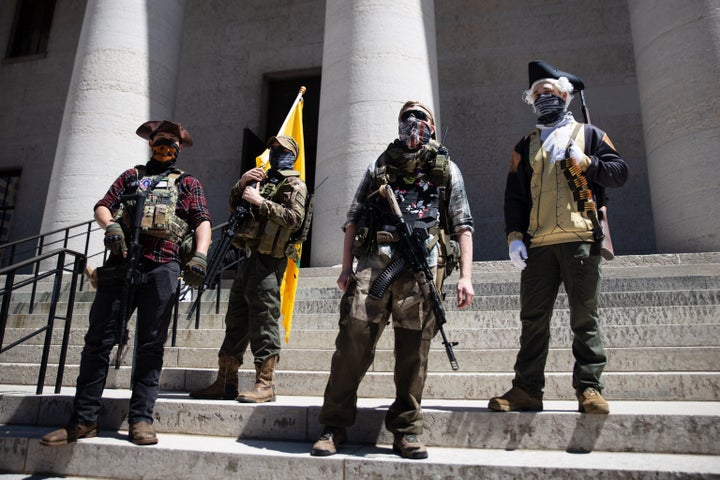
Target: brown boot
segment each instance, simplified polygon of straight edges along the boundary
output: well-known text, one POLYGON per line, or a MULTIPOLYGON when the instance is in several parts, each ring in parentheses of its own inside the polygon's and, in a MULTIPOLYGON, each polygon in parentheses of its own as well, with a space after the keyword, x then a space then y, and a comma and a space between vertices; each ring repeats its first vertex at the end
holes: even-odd
POLYGON ((609 414, 609 404, 595 388, 589 387, 580 394, 577 394, 579 404, 578 409, 580 413, 597 414, 609 414))
POLYGON ((519 387, 513 386, 510 390, 500 397, 494 397, 489 400, 488 408, 497 411, 542 411, 543 407, 542 396, 538 396, 532 395, 519 387))
POLYGON ((237 397, 237 401, 243 403, 252 403, 275 402, 275 396, 274 371, 279 357, 275 355, 267 358, 261 365, 256 366, 256 381, 252 390, 240 393, 237 397))
POLYGON ((325 428, 320 438, 314 444, 311 451, 311 455, 316 456, 330 456, 336 454, 338 449, 347 439, 346 429, 343 427, 325 427, 325 428))
POLYGON ((214 383, 203 389, 191 391, 189 395, 191 398, 202 399, 234 399, 238 393, 238 372, 240 363, 235 356, 229 355, 220 355, 218 359, 219 368, 217 378, 214 383))
POLYGON ((49 433, 45 435, 41 438, 40 443, 45 446, 61 446, 66 445, 71 442, 74 442, 78 439, 96 437, 98 432, 97 423, 88 424, 86 425, 75 423, 70 423, 64 427, 49 433))
POLYGON ((158 443, 157 435, 152 425, 144 421, 140 421, 131 424, 129 430, 129 440, 136 445, 152 445, 158 443))
POLYGON ((415 459, 423 459, 428 457, 427 449, 417 435, 413 434, 394 433, 393 451, 404 458, 415 459))

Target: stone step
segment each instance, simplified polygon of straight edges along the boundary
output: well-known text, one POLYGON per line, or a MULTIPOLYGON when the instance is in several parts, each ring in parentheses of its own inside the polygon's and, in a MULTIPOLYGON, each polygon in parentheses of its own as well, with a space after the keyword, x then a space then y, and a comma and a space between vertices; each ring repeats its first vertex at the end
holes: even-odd
MULTIPOLYGON (((426 427, 421 438, 430 447, 555 450, 662 453, 720 455, 720 402, 650 402, 610 401, 611 414, 606 416, 586 415, 577 413, 577 401, 545 401, 544 412, 495 412, 487 409, 487 399, 460 401, 423 399, 423 409, 426 427)), ((278 396, 275 402, 260 404, 242 404, 232 400, 194 400, 187 397, 162 393, 156 403, 154 427, 159 434, 187 434, 220 436, 233 439, 290 440, 301 442, 311 442, 318 438, 322 428, 317 420, 322 402, 321 396, 278 396)), ((4 405, 0 423, 51 427, 64 425, 72 408, 72 388, 65 393, 36 395, 15 387, 1 395, 4 405)), ((384 428, 383 420, 387 408, 393 401, 389 398, 359 398, 356 422, 348 431, 350 442, 361 444, 392 443, 392 437, 384 428)), ((99 420, 102 429, 126 430, 129 390, 106 390, 99 420)))
MULTIPOLYGON (((601 294, 600 304, 604 308, 634 306, 716 305, 720 303, 720 289, 709 289, 705 290, 669 290, 605 292, 601 294)), ((470 311, 519 309, 519 295, 492 295, 475 297, 470 311)), ((326 313, 337 312, 339 302, 339 298, 326 298, 298 299, 294 305, 294 314, 311 313, 326 313)), ((75 315, 83 315, 89 313, 91 302, 76 302, 73 309, 75 315)), ((32 309, 34 314, 47 314, 51 308, 51 302, 37 302, 32 309)), ((14 302, 10 314, 30 313, 29 305, 25 302, 14 302)), ((445 306, 448 311, 457 310, 456 301, 454 295, 450 294, 446 296, 445 306)), ((215 311, 215 304, 211 302, 202 302, 201 313, 211 313, 215 311)), ((60 301, 54 304, 58 315, 63 315, 67 310, 67 302, 60 301)), ((567 296, 559 293, 556 304, 556 308, 567 308, 567 296)), ((190 303, 185 308, 181 303, 180 315, 186 315, 190 308, 190 303)), ((219 311, 224 312, 227 308, 227 302, 222 300, 219 311)))
MULTIPOLYGON (((687 324, 657 323, 634 325, 603 325, 602 330, 605 346, 618 348, 647 347, 697 347, 717 346, 720 335, 720 324, 713 320, 713 323, 691 323, 687 324)), ((460 349, 517 349, 520 330, 519 322, 513 322, 515 326, 484 328, 463 328, 455 322, 450 322, 444 327, 449 340, 457 342, 460 349)), ((288 343, 282 344, 283 348, 314 349, 333 349, 338 327, 332 326, 326 329, 306 329, 296 321, 293 326, 288 343)), ((175 336, 175 344, 172 343, 172 331, 167 346, 219 348, 224 338, 224 329, 197 329, 177 329, 175 336)), ((563 348, 572 344, 572 333, 566 322, 552 320, 550 331, 550 347, 555 348, 563 348)), ((5 346, 36 331, 28 328, 17 329, 11 328, 6 331, 5 346)), ((378 349, 392 348, 394 337, 393 328, 386 328, 378 342, 378 349)), ((84 328, 72 328, 69 345, 83 345, 84 328)), ((60 344, 63 337, 63 330, 55 327, 52 338, 52 344, 60 344)), ((44 333, 27 340, 25 344, 42 344, 45 340, 44 333)), ((441 342, 441 336, 436 336, 433 343, 441 342)), ((130 331, 134 331, 134 322, 130 322, 130 331)), ((480 327, 483 322, 469 322, 480 327)), ((285 333, 281 328, 282 339, 285 333)))
MULTIPOLYGON (((631 304, 627 306, 601 307, 599 311, 602 325, 609 326, 615 325, 712 324, 720 324, 720 304, 668 305, 661 306, 637 304, 631 304)), ((448 310, 446 316, 449 329, 479 328, 502 328, 519 326, 519 311, 515 308, 492 310, 448 310)), ((316 313, 293 313, 293 324, 295 329, 337 329, 338 309, 333 311, 316 313)), ((47 313, 13 313, 8 316, 7 328, 38 328, 46 325, 48 321, 47 313)), ((208 313, 202 313, 198 324, 204 329, 224 329, 224 318, 226 305, 221 305, 220 313, 215 313, 214 307, 207 306, 208 313)), ((569 309, 558 304, 554 311, 553 323, 569 324, 570 313, 569 309)), ((195 316, 189 318, 183 313, 187 311, 184 307, 177 319, 178 329, 194 329, 196 324, 195 316)), ((88 315, 75 309, 71 324, 75 328, 88 328, 88 315)), ((63 319, 56 319, 56 326, 64 328, 63 319)))
MULTIPOLYGON (((720 370, 707 371, 647 372, 607 372, 603 374, 604 389, 602 393, 610 399, 625 400, 670 401, 674 400, 695 401, 720 401, 720 370)), ((514 375, 511 371, 501 372, 468 372, 460 370, 456 372, 429 372, 424 393, 425 399, 456 399, 460 400, 486 398, 501 394, 509 389, 514 375)), ((318 396, 324 391, 328 377, 328 371, 286 370, 282 367, 276 371, 278 391, 280 395, 303 396, 318 396)), ((184 393, 200 388, 204 388, 215 380, 217 368, 198 369, 192 368, 163 368, 160 381, 163 391, 184 393)), ((369 371, 360 386, 358 393, 361 397, 382 398, 394 391, 393 373, 389 371, 369 371)), ((33 364, 7 363, 0 367, 2 384, 36 385, 40 368, 33 364)), ((546 372, 545 398, 550 400, 573 399, 572 372, 560 372, 546 372)), ((111 366, 107 379, 107 388, 129 388, 131 368, 126 365, 116 370, 111 366)), ((78 373, 78 365, 66 365, 63 375, 63 387, 74 386, 78 373)), ((241 388, 250 388, 254 380, 254 372, 246 369, 239 372, 241 388)), ((47 388, 55 384, 57 376, 57 366, 48 365, 45 381, 47 388)))
MULTIPOLYGON (((575 452, 515 449, 513 439, 508 439, 509 448, 485 449, 428 447, 429 458, 425 460, 406 460, 393 454, 389 444, 365 445, 349 442, 338 454, 331 457, 311 457, 308 452, 312 443, 283 440, 234 440, 223 437, 200 435, 160 434, 157 446, 139 447, 128 444, 125 430, 102 430, 99 437, 81 440, 72 446, 52 449, 39 445, 39 438, 48 430, 44 428, 24 426, 7 426, 0 435, 0 449, 9 453, 0 459, 0 469, 9 472, 50 472, 43 479, 104 477, 125 480, 166 480, 170 478, 204 478, 216 480, 244 478, 256 478, 266 480, 309 479, 341 480, 358 478, 369 479, 408 478, 439 479, 479 479, 550 478, 558 480, 575 480, 579 478, 603 478, 623 480, 711 479, 720 475, 720 461, 717 456, 690 454, 659 454, 593 451, 590 455, 579 455, 575 452)), ((30 478, 25 475, 15 477, 8 475, 9 480, 30 478)))
MULTIPOLYGON (((691 274, 658 276, 660 275, 618 276, 603 279, 602 292, 647 291, 703 290, 720 288, 720 267, 717 271, 695 272, 691 274)), ((342 292, 336 287, 335 278, 325 277, 305 277, 298 283, 297 300, 341 298, 342 292)), ((488 276, 480 274, 474 280, 475 296, 519 295, 519 275, 483 278, 488 276)), ((50 302, 52 284, 44 282, 38 285, 34 298, 36 302, 50 302)), ((13 301, 27 303, 31 298, 31 287, 27 286, 13 292, 13 301)), ((76 292, 76 302, 90 302, 94 297, 94 288, 88 287, 76 292)), ((203 302, 214 302, 218 292, 213 289, 203 293, 203 302)), ((232 282, 225 282, 220 292, 222 300, 227 300, 232 282)), ((445 282, 444 291, 454 292, 456 279, 452 276, 445 282)), ((60 300, 66 300, 69 284, 65 284, 60 300)), ((197 291, 193 291, 191 295, 197 295, 197 291)))
MULTIPOLYGON (((709 371, 720 370, 720 346, 702 347, 661 347, 605 348, 609 360, 605 372, 674 371, 709 371)), ((455 347, 454 351, 463 371, 472 372, 506 372, 511 371, 517 353, 517 349, 466 349, 455 347)), ((217 365, 218 346, 210 347, 168 347, 164 350, 164 368, 176 367, 206 369, 217 365)), ((281 355, 282 367, 289 371, 296 370, 327 371, 334 351, 331 344, 325 349, 283 348, 281 355)), ((2 354, 2 363, 38 364, 42 354, 42 346, 21 344, 2 354)), ((546 368, 547 372, 562 372, 571 370, 574 360, 570 348, 554 348, 549 351, 546 368)), ((435 372, 452 371, 443 346, 439 341, 435 341, 430 352, 428 371, 435 372)), ((388 344, 387 348, 378 348, 371 371, 392 371, 395 363, 393 351, 388 344)), ((79 365, 82 344, 68 346, 66 365, 79 365)), ((49 351, 50 364, 57 364, 60 354, 60 347, 54 344, 49 351)), ((245 353, 243 364, 252 370, 253 358, 248 349, 245 353)), ((123 364, 128 366, 132 356, 126 355, 123 364)))

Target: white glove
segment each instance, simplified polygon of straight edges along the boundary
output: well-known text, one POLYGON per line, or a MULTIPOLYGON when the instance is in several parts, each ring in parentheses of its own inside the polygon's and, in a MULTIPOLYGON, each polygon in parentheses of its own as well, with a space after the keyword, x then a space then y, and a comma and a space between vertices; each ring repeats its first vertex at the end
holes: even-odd
POLYGON ((522 270, 526 267, 527 252, 526 247, 523 241, 519 240, 513 240, 509 245, 509 257, 512 264, 519 269, 522 270))
POLYGON ((573 159, 581 169, 584 172, 590 164, 590 160, 578 146, 572 143, 568 149, 568 153, 569 157, 573 159))

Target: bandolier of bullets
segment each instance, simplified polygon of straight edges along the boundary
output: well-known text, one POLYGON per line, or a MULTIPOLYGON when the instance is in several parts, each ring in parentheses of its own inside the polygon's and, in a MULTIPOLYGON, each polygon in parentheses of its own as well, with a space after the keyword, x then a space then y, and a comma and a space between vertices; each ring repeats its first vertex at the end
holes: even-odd
POLYGON ((560 161, 560 167, 566 177, 574 198, 578 203, 578 210, 585 213, 591 221, 593 225, 593 237, 598 244, 604 239, 603 231, 598 219, 595 201, 592 199, 592 192, 589 187, 587 180, 582 173, 578 164, 574 159, 566 155, 566 158, 560 161))

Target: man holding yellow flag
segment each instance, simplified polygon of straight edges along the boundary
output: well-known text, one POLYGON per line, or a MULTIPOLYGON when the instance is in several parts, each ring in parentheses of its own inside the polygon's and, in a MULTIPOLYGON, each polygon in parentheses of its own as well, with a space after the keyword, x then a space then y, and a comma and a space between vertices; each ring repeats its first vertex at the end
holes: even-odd
POLYGON ((217 379, 209 387, 190 392, 191 398, 216 399, 235 399, 246 404, 275 401, 275 381, 274 374, 281 348, 279 321, 281 312, 281 286, 288 265, 295 265, 299 258, 298 248, 293 239, 293 234, 304 224, 306 199, 308 194, 306 185, 298 171, 293 169, 300 152, 298 144, 290 135, 278 135, 271 138, 267 143, 270 169, 266 171, 263 165, 247 170, 231 190, 229 205, 232 212, 242 204, 252 212, 235 236, 234 245, 244 251, 245 258, 239 265, 230 293, 228 308, 225 318, 226 332, 219 353, 219 369, 217 379), (256 375, 253 388, 238 395, 238 371, 248 344, 253 352, 256 375))
POLYGON ((279 318, 282 313, 286 343, 289 339, 295 296, 298 281, 302 242, 309 226, 311 215, 306 210, 308 195, 305 179, 304 137, 302 117, 304 86, 300 90, 277 135, 268 140, 266 151, 256 158, 256 168, 246 171, 230 192, 229 206, 232 213, 241 204, 251 212, 250 220, 245 222, 234 238, 233 244, 244 251, 246 259, 240 263, 232 286, 225 319, 226 333, 219 352, 219 369, 216 381, 206 388, 190 392, 191 398, 214 399, 235 399, 246 404, 275 401, 274 371, 278 362, 281 348, 279 318), (253 352, 256 373, 255 384, 251 390, 238 394, 238 371, 248 344, 253 352))

